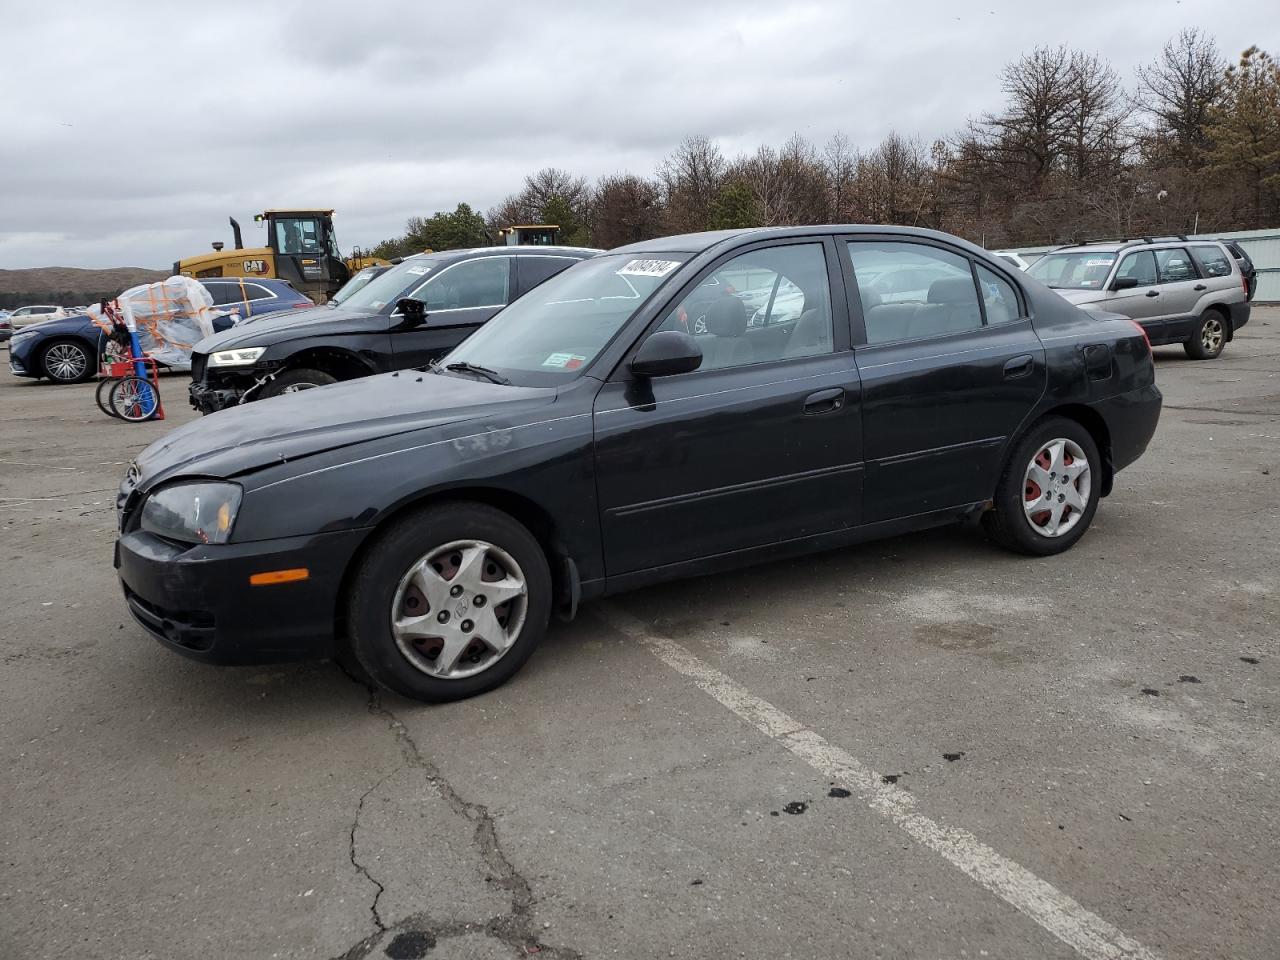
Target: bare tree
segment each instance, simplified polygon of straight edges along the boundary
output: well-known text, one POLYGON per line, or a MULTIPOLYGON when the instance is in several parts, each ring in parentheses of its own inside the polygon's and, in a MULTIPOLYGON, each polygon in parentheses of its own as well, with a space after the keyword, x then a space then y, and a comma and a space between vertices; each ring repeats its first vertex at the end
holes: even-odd
POLYGON ((682 141, 660 166, 657 176, 663 187, 668 228, 676 232, 705 229, 711 221, 713 205, 724 182, 728 165, 718 146, 705 136, 691 136, 682 141))
POLYGON ((1131 143, 1124 126, 1128 117, 1125 95, 1118 76, 1112 67, 1096 55, 1076 52, 1070 55, 1068 82, 1071 98, 1066 107, 1065 137, 1069 176, 1078 182, 1097 176, 1113 174, 1118 168, 1131 143))
POLYGON ((599 247, 610 248, 659 236, 662 231, 663 209, 661 199, 661 189, 655 182, 630 174, 604 176, 597 184, 592 205, 591 234, 593 243, 599 247))
POLYGON ((828 142, 823 150, 822 162, 826 183, 828 208, 832 222, 855 222, 858 218, 854 206, 855 179, 858 157, 845 134, 837 133, 828 142))
POLYGON ((1069 134, 1071 105, 1073 101, 1071 56, 1064 45, 1054 48, 1040 47, 1005 67, 1002 72, 1002 88, 1007 98, 1005 109, 998 113, 986 114, 973 130, 974 139, 982 144, 990 162, 1006 176, 1014 176, 1038 195, 1066 151, 1069 134))
POLYGON ((1184 29, 1178 36, 1165 44, 1159 56, 1150 63, 1137 69, 1138 84, 1135 99, 1138 106, 1155 121, 1157 136, 1173 144, 1180 161, 1185 164, 1209 147, 1206 131, 1211 111, 1221 98, 1227 65, 1214 40, 1197 29, 1184 29))

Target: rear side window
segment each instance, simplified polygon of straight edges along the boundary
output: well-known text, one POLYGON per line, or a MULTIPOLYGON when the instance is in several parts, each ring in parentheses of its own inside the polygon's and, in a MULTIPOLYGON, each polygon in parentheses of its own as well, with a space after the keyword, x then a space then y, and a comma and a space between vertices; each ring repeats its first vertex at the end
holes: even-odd
POLYGON ((1206 246, 1194 246, 1190 248, 1192 256, 1205 277, 1218 277, 1229 276, 1232 271, 1230 260, 1224 251, 1218 247, 1205 245, 1206 246))
POLYGON ((872 344, 931 337, 978 329, 982 326, 981 311, 969 259, 925 244, 891 241, 850 241, 848 247, 856 276, 865 319, 868 342, 872 344))
POLYGON ((987 323, 991 325, 1011 322, 1018 319, 1022 314, 1017 294, 1012 284, 984 266, 978 263, 977 268, 987 323))
POLYGON ((1159 279, 1159 283, 1170 283, 1196 279, 1197 273, 1186 250, 1181 248, 1169 248, 1155 251, 1159 279))
POLYGON ((225 283, 206 283, 205 287, 211 295, 214 305, 219 306, 226 305, 230 303, 238 303, 240 299, 237 285, 233 288, 233 284, 225 283))

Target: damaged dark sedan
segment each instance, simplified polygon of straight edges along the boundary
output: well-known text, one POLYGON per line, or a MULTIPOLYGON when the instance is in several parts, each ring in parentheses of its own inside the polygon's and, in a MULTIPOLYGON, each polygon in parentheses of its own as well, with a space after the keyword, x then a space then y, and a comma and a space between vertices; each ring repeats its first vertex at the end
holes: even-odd
POLYGON ((258 319, 199 342, 192 352, 191 406, 203 413, 382 372, 425 365, 450 350, 509 303, 549 277, 601 251, 577 247, 534 246, 480 248, 414 255, 376 275, 331 304, 291 315, 258 319))
POLYGON ((578 263, 511 305, 430 369, 367 378, 206 416, 150 446, 130 469, 120 491, 116 561, 128 606, 139 623, 171 650, 213 663, 250 663, 350 653, 376 682, 410 698, 451 701, 492 688, 512 676, 534 651, 554 609, 571 616, 582 601, 641 586, 944 524, 977 520, 998 544, 1031 556, 1061 553, 1081 538, 1119 471, 1144 453, 1162 407, 1149 346, 1141 328, 1128 319, 1087 314, 980 248, 942 233, 906 228, 841 226, 720 232, 654 239, 578 263), (894 277, 892 302, 883 302, 876 279, 894 277))

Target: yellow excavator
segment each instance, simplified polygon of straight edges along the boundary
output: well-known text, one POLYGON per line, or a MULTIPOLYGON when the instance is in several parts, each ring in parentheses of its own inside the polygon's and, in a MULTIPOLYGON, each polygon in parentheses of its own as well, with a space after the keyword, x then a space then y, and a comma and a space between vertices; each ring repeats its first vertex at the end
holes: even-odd
POLYGON ((347 281, 352 273, 364 267, 388 265, 387 261, 356 250, 351 258, 344 259, 339 252, 333 226, 333 210, 299 209, 269 209, 254 217, 255 223, 266 226, 267 245, 245 248, 240 226, 234 218, 229 218, 234 240, 234 249, 225 251, 223 242, 213 242, 213 253, 184 258, 174 263, 174 273, 199 279, 214 277, 276 278, 288 281, 293 287, 319 303, 327 302, 347 281))

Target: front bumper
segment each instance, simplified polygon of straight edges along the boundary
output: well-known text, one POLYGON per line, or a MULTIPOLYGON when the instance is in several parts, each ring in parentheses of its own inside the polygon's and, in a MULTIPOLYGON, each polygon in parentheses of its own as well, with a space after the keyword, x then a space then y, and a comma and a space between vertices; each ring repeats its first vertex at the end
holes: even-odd
POLYGON ((207 414, 238 405, 245 391, 237 386, 215 386, 207 382, 193 382, 189 386, 189 400, 192 407, 202 414, 207 414))
POLYGON ((216 545, 177 544, 137 529, 120 537, 116 544, 115 563, 130 613, 146 631, 171 650, 204 662, 227 664, 269 663, 329 656, 334 651, 341 581, 367 530, 349 530, 285 539, 216 545), (263 586, 250 586, 251 574, 305 567, 310 572, 307 580, 263 586))
POLYGON ((37 377, 32 358, 34 351, 32 346, 27 338, 23 339, 15 344, 11 339, 9 343, 9 369, 11 374, 21 377, 37 377))

